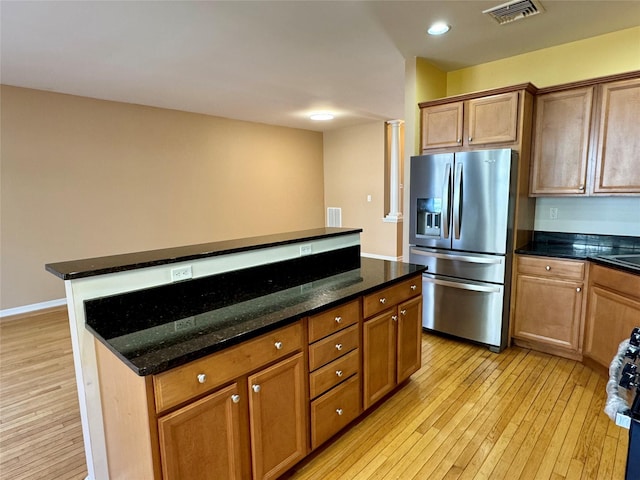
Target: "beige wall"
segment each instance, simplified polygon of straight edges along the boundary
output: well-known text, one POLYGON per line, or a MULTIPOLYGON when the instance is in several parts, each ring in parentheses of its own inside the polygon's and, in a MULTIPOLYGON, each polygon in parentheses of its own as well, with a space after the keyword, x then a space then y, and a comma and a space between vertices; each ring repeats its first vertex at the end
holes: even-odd
POLYGON ((232 120, 182 112, 2 86, 1 95, 1 310, 65 297, 63 282, 44 270, 45 263, 319 227, 324 225, 322 133, 232 120))
POLYGON ((324 137, 324 179, 325 203, 327 207, 342 207, 342 224, 346 227, 356 227, 364 229, 361 235, 362 253, 396 258, 398 247, 398 224, 382 222, 386 214, 384 210, 385 172, 385 122, 381 121, 325 132, 324 137), (367 194, 372 196, 371 202, 367 202, 367 194))

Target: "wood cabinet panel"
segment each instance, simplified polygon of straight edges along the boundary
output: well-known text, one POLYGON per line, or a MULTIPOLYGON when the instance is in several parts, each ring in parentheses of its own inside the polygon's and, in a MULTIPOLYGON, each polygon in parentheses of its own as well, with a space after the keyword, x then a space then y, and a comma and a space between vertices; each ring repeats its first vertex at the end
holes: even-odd
POLYGON ((385 310, 421 293, 422 287, 421 277, 417 277, 413 279, 407 280, 364 297, 363 304, 363 316, 367 318, 385 310))
POLYGON ((282 328, 241 344, 154 376, 153 378, 157 411, 162 412, 214 389, 246 373, 301 349, 304 344, 303 327, 301 321, 296 324, 282 328))
POLYGON ((356 349, 319 369, 311 373, 309 378, 310 388, 310 396, 312 399, 320 395, 351 376, 360 371, 360 350, 356 349))
POLYGON ((311 424, 312 438, 311 443, 312 449, 315 449, 348 424, 353 420, 359 416, 362 411, 360 397, 360 377, 356 374, 342 384, 312 402, 311 403, 311 424))
POLYGON ((240 429, 240 397, 237 384, 234 384, 163 417, 158 420, 163 477, 164 480, 179 480, 183 479, 200 480, 211 480, 222 478, 233 480, 243 478, 240 462, 241 454, 240 429))
POLYGON ((531 186, 531 193, 536 195, 549 194, 585 194, 587 183, 587 167, 588 163, 594 87, 587 87, 541 95, 536 98, 531 186))
POLYGON ((467 141, 470 146, 501 143, 514 143, 517 139, 518 115, 518 91, 488 96, 469 100, 467 105, 468 127, 468 136, 467 141))
POLYGON ((322 313, 309 317, 308 327, 309 333, 309 342, 314 342, 318 340, 356 323, 360 320, 360 300, 353 301, 322 313))
POLYGON ((603 367, 603 372, 605 372, 617 351, 620 342, 628 338, 633 328, 640 325, 640 276, 597 265, 592 265, 590 276, 584 351, 585 356, 593 360, 603 367))
POLYGON ((315 343, 309 346, 309 370, 312 371, 355 349, 359 347, 359 334, 358 325, 352 325, 352 326, 315 343))
POLYGON ((365 410, 372 405, 395 387, 396 383, 396 321, 392 320, 396 314, 395 308, 364 322, 363 327, 363 398, 365 410))
POLYGON ((422 325, 422 297, 418 297, 398 305, 397 346, 397 383, 402 382, 419 369, 421 365, 422 325))
POLYGON ((571 279, 579 281, 583 281, 585 274, 585 262, 581 261, 561 260, 556 258, 528 256, 517 256, 517 270, 519 274, 526 274, 552 278, 558 278, 571 279))
POLYGON ((598 141, 594 193, 598 194, 625 193, 640 193, 640 79, 634 79, 603 84, 598 141))
POLYGON ((304 457, 307 452, 307 431, 304 356, 299 353, 249 377, 249 403, 252 469, 253 467, 253 480, 271 479, 276 478, 304 457))
POLYGON ((430 107, 423 108, 421 112, 421 144, 423 150, 428 149, 451 147, 461 146, 463 135, 463 102, 452 102, 452 103, 430 107))

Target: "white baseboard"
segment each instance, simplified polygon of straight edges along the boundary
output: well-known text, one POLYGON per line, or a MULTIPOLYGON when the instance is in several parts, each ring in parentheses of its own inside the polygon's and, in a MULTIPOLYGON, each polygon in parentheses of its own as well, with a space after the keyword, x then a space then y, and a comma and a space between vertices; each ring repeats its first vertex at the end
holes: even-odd
POLYGON ((361 251, 361 256, 363 257, 392 261, 397 261, 402 262, 403 257, 402 256, 398 257, 387 256, 375 254, 363 253, 361 251))
POLYGON ((0 318, 23 314, 36 312, 39 310, 65 305, 66 305, 66 298, 57 299, 49 301, 33 304, 1 310, 0 311, 0 318))

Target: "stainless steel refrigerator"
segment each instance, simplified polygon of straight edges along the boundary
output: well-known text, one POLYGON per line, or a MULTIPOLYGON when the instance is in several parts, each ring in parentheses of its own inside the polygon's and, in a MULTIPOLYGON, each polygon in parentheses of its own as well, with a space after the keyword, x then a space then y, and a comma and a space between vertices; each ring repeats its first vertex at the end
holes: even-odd
POLYGON ((494 352, 502 351, 507 345, 515 195, 517 175, 517 154, 508 149, 426 155, 412 157, 410 167, 410 262, 428 266, 423 276, 423 328, 437 331, 485 344, 494 352))

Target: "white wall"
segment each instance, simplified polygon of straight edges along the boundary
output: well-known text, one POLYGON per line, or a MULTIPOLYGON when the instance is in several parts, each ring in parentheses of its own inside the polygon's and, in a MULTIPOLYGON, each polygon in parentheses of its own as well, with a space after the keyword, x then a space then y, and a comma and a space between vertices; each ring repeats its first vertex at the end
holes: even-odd
POLYGON ((640 236, 640 197, 546 197, 536 199, 535 230, 576 233, 622 235, 627 236, 640 236), (551 220, 549 212, 551 207, 557 208, 557 219, 551 220))

